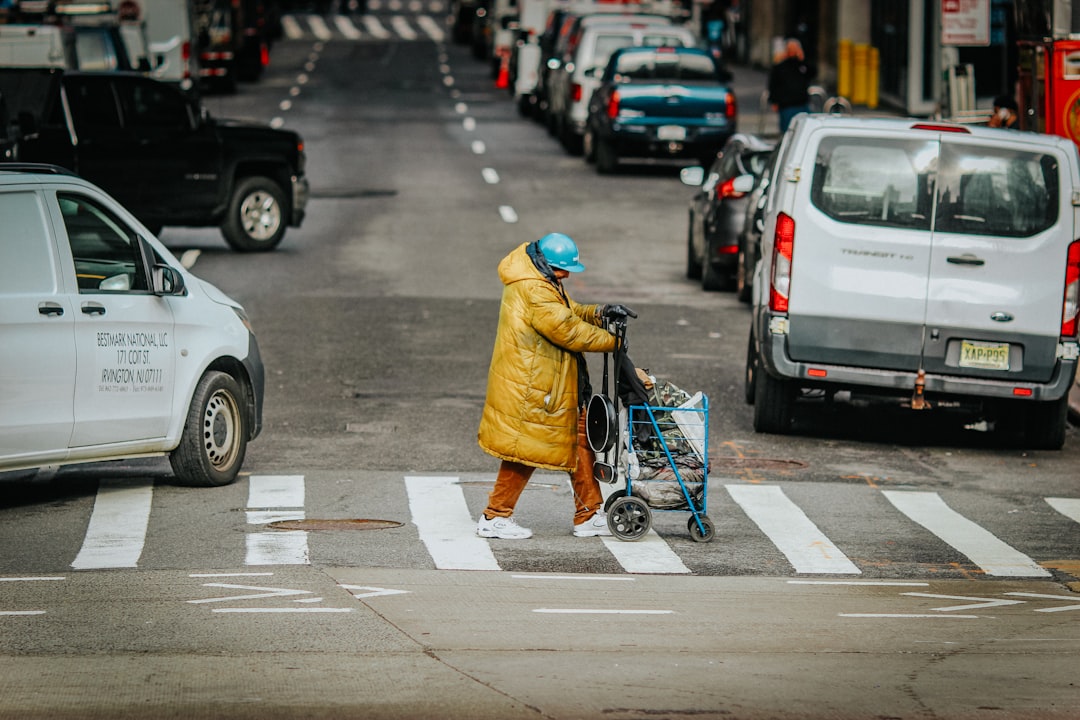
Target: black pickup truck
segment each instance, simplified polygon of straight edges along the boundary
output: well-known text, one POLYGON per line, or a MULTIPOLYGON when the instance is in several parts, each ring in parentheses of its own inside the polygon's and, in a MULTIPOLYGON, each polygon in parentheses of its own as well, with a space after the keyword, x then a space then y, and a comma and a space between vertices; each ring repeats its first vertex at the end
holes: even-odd
POLYGON ((108 191, 156 234, 163 226, 220 227, 226 242, 237 251, 267 251, 279 245, 287 226, 298 227, 303 221, 308 195, 303 142, 297 133, 264 125, 213 118, 198 101, 175 86, 133 73, 64 71, 53 69, 0 68, 0 90, 19 135, 14 161, 52 163, 70 169, 108 191))

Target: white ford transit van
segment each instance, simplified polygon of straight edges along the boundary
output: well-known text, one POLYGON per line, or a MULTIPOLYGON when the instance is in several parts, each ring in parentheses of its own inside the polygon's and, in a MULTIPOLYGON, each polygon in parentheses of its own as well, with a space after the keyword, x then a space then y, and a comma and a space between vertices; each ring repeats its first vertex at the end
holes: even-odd
POLYGON ((761 253, 754 277, 752 325, 747 356, 746 398, 754 404, 754 427, 758 432, 788 433, 797 397, 809 388, 829 397, 839 391, 899 400, 913 410, 970 406, 997 424, 1022 429, 1027 446, 1057 450, 1065 441, 1068 392, 1077 366, 1080 287, 1080 164, 1074 143, 1054 136, 914 120, 801 115, 783 137, 767 195, 761 253))
POLYGON ((242 308, 213 286, 191 275, 133 216, 97 187, 54 166, 0 164, 0 373, 0 471, 168 454, 178 480, 193 485, 224 485, 236 479, 248 444, 260 432, 264 376, 257 343, 242 308))

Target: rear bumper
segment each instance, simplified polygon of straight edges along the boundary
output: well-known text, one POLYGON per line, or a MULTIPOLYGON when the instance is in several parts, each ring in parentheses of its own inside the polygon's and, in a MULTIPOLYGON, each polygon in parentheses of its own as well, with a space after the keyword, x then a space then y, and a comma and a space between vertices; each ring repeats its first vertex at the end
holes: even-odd
MULTIPOLYGON (((778 377, 793 380, 806 386, 844 388, 848 389, 869 388, 899 396, 911 395, 914 391, 919 377, 915 372, 801 362, 789 359, 786 349, 786 334, 772 332, 768 327, 760 328, 757 337, 763 337, 760 347, 760 355, 767 371, 778 377)), ((980 398, 1037 401, 1058 401, 1070 391, 1077 368, 1077 359, 1059 358, 1049 382, 1042 383, 962 377, 927 372, 922 379, 925 394, 980 398)))
POLYGON ((702 127, 687 127, 685 140, 662 140, 657 137, 657 126, 625 125, 621 124, 613 127, 608 139, 619 156, 640 157, 669 157, 676 158, 689 157, 696 158, 717 154, 735 131, 730 125, 722 128, 702 127))

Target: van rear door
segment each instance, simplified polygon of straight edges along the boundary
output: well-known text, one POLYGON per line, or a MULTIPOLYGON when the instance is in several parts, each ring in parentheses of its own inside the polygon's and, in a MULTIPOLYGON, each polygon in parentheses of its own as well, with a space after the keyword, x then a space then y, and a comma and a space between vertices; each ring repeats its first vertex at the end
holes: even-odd
POLYGON ((778 209, 795 218, 788 325, 788 354, 795 361, 909 371, 918 370, 922 349, 928 270, 931 261, 930 232, 933 176, 938 152, 937 137, 912 137, 908 132, 891 137, 848 130, 838 135, 822 129, 808 138, 804 157, 794 157, 777 171, 776 184, 797 183, 794 193, 784 193, 789 200, 778 209))
POLYGON ((937 194, 937 208, 930 267, 927 303, 927 333, 924 367, 929 372, 1046 383, 1053 375, 1061 326, 1067 247, 1074 237, 1068 194, 1061 191, 1070 184, 1063 174, 1069 163, 1053 148, 1026 143, 1009 146, 973 141, 969 136, 942 137, 937 194))

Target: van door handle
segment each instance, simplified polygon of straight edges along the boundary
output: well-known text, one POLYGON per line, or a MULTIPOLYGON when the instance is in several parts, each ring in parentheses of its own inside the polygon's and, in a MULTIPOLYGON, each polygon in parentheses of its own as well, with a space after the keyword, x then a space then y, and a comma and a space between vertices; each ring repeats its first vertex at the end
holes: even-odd
POLYGON ((62 305, 58 303, 47 301, 48 302, 43 302, 38 305, 38 310, 41 315, 48 316, 62 316, 65 311, 62 305))
POLYGON ((81 306, 82 313, 89 315, 106 315, 106 308, 102 305, 98 303, 87 303, 81 306))
POLYGON ((969 253, 961 256, 951 256, 947 257, 947 262, 960 265, 981 266, 985 264, 984 260, 969 253))

